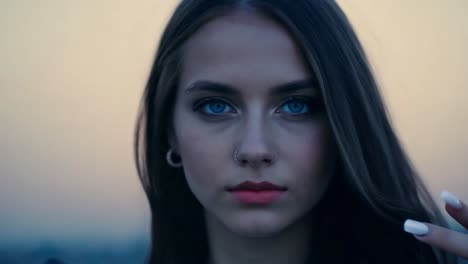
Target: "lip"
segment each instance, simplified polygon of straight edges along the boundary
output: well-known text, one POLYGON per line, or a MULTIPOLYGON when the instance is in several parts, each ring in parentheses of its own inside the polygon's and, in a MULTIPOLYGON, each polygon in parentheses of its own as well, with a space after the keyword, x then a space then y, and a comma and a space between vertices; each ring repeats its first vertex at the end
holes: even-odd
POLYGON ((246 181, 233 187, 227 188, 227 190, 233 195, 235 199, 242 203, 254 205, 265 205, 270 204, 278 200, 287 189, 286 187, 279 186, 269 182, 264 181, 264 182, 257 183, 249 181, 246 181))
POLYGON ((280 191, 286 191, 287 189, 286 187, 280 186, 267 181, 263 181, 258 183, 250 181, 245 181, 235 186, 226 188, 228 192, 229 191, 280 191))

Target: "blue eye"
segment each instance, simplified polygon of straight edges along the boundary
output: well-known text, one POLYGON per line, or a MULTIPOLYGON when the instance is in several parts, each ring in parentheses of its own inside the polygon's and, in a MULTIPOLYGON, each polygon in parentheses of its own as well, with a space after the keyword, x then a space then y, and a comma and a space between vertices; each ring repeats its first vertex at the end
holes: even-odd
POLYGON ((309 108, 309 103, 307 99, 303 98, 291 98, 289 99, 280 108, 280 112, 283 112, 289 114, 296 115, 305 114, 309 113, 310 109, 309 108))
POLYGON ((205 99, 195 105, 194 108, 195 111, 200 111, 204 114, 211 115, 220 115, 222 114, 235 112, 235 110, 227 103, 222 100, 218 99, 205 99))

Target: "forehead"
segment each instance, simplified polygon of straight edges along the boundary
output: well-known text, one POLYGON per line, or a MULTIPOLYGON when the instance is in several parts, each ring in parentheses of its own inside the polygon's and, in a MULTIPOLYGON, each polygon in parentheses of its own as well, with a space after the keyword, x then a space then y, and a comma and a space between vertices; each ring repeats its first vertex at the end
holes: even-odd
POLYGON ((184 47, 184 54, 181 78, 181 87, 187 87, 191 83, 201 80, 217 81, 230 84, 231 86, 248 88, 257 87, 272 87, 282 83, 310 78, 311 75, 305 65, 295 42, 287 30, 275 21, 252 11, 237 11, 226 15, 215 18, 202 27, 189 39, 184 47))

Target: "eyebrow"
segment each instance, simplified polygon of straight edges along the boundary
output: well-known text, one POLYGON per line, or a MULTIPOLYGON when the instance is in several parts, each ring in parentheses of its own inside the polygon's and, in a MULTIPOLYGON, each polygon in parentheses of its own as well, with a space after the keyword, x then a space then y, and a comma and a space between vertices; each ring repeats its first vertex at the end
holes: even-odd
MULTIPOLYGON (((199 92, 203 91, 212 92, 229 95, 238 95, 240 94, 239 90, 232 86, 228 84, 204 80, 196 81, 185 89, 183 93, 188 93, 199 92)), ((283 84, 276 86, 274 86, 271 93, 274 95, 282 95, 294 92, 294 91, 313 88, 318 88, 315 79, 306 79, 304 80, 294 81, 283 84)), ((313 89, 318 90, 319 89, 313 89)))

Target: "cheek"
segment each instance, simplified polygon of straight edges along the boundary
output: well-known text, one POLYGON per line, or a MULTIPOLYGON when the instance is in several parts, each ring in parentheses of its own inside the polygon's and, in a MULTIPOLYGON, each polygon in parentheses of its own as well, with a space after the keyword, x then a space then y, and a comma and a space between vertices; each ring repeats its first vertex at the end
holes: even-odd
POLYGON ((316 201, 321 197, 327 187, 331 177, 331 166, 328 166, 333 163, 333 160, 331 148, 334 147, 330 143, 330 132, 327 126, 321 126, 308 133, 304 136, 296 138, 287 144, 286 153, 289 170, 293 172, 294 178, 293 186, 295 187, 297 196, 300 197, 307 197, 307 200, 316 201))
POLYGON ((219 133, 214 133, 201 127, 198 121, 193 121, 189 118, 185 118, 183 123, 176 127, 177 135, 178 150, 182 159, 184 172, 187 180, 192 190, 196 193, 201 190, 205 193, 210 191, 211 187, 223 176, 223 171, 226 167, 228 156, 229 145, 228 145, 225 137, 221 137, 219 133))

